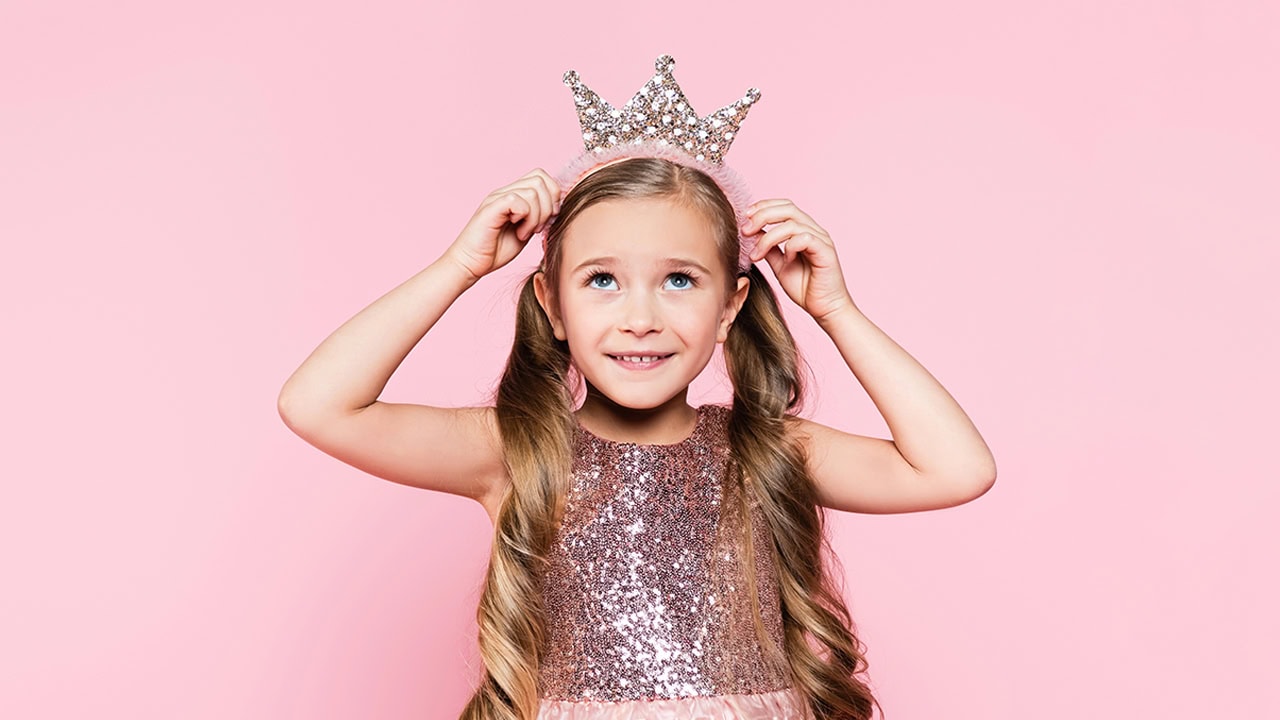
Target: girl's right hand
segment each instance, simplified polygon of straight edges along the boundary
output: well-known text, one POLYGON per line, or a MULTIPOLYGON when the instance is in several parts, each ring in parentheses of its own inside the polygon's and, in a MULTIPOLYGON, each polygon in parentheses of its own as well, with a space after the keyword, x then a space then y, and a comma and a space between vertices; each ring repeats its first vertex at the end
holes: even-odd
POLYGON ((534 234, 542 231, 558 210, 563 192, 556 180, 541 168, 536 168, 512 183, 495 190, 486 197, 444 256, 455 262, 475 280, 503 266, 515 258, 534 234))

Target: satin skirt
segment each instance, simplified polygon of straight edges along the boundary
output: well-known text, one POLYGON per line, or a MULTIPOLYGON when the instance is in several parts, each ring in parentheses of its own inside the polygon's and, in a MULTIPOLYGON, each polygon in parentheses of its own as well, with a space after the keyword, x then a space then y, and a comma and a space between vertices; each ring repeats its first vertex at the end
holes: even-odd
POLYGON ((800 695, 791 688, 756 694, 705 696, 674 699, 641 700, 616 702, 594 701, 542 700, 538 714, 538 720, 808 720, 809 716, 800 695))

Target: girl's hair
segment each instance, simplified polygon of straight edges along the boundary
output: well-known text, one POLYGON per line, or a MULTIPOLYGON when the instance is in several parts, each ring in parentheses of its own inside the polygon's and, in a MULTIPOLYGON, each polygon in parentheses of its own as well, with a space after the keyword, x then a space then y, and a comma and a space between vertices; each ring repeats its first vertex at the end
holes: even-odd
MULTIPOLYGON (((855 635, 849 612, 824 563, 832 554, 813 482, 806 469, 802 447, 786 438, 785 429, 803 398, 799 355, 768 281, 756 266, 736 274, 740 238, 733 206, 711 178, 696 169, 656 158, 634 158, 604 167, 582 179, 565 196, 559 213, 549 225, 543 266, 549 302, 556 302, 562 237, 575 218, 593 204, 609 199, 660 198, 686 203, 711 219, 729 280, 726 299, 741 274, 750 278, 749 293, 729 332, 723 357, 735 392, 728 430, 735 471, 731 481, 742 484, 736 511, 746 514, 750 496, 758 499, 771 534, 764 547, 776 552, 785 648, 775 648, 761 622, 756 592, 755 562, 745 562, 756 627, 767 656, 779 661, 817 720, 869 720, 878 703, 860 675, 866 671, 865 648, 855 635)), ((539 708, 538 669, 546 631, 541 582, 567 491, 575 420, 572 414, 575 383, 567 343, 557 340, 534 292, 534 272, 526 279, 519 298, 513 347, 494 401, 510 482, 497 514, 492 554, 477 612, 484 677, 462 714, 461 720, 533 720, 539 708)), ((747 549, 756 543, 748 521, 743 524, 747 549)))

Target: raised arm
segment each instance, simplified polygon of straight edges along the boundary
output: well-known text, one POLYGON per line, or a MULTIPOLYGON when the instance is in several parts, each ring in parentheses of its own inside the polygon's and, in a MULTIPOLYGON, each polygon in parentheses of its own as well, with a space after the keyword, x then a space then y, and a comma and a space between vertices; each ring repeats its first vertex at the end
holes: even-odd
POLYGON ((825 316, 819 323, 835 343, 839 351, 888 424, 893 440, 851 434, 800 418, 797 424, 809 449, 808 466, 818 488, 822 504, 835 509, 871 513, 897 513, 938 509, 962 504, 983 495, 994 483, 996 472, 994 458, 971 420, 947 390, 916 360, 851 304, 847 309, 825 316))
POLYGON ((349 319, 321 343, 287 380, 278 397, 278 413, 292 431, 320 450, 348 464, 393 482, 466 496, 480 502, 493 519, 507 479, 493 407, 442 408, 413 404, 381 402, 378 398, 394 371, 455 300, 482 277, 511 261, 557 209, 561 191, 553 179, 542 170, 536 170, 487 196, 453 245, 441 257, 349 319))
POLYGON ((937 509, 961 504, 984 494, 996 480, 995 460, 979 432, 953 397, 923 366, 859 311, 847 289, 831 238, 820 226, 788 200, 763 200, 750 207, 744 233, 761 233, 752 260, 767 259, 786 294, 810 313, 829 336, 888 424, 893 440, 851 434, 800 418, 790 425, 808 450, 808 468, 815 482, 821 504, 834 509, 871 513, 896 513, 937 509))

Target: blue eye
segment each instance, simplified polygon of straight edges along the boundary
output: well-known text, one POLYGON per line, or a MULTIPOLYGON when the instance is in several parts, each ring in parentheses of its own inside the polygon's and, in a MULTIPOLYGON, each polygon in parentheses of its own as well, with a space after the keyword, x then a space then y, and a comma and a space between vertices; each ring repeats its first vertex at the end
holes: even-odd
POLYGON ((601 289, 608 289, 608 285, 614 283, 614 279, 613 276, 607 273, 595 273, 588 278, 587 282, 590 287, 601 289), (603 284, 596 282, 602 278, 607 279, 607 284, 603 284))
POLYGON ((690 275, 683 273, 674 273, 668 277, 668 279, 674 289, 687 289, 694 286, 694 282, 690 275))

